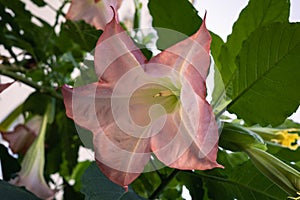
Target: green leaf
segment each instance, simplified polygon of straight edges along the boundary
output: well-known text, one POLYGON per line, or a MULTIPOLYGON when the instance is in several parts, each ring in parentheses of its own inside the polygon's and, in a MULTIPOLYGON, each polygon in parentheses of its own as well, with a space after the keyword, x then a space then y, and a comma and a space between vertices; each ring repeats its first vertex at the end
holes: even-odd
POLYGON ((57 102, 56 107, 60 111, 56 114, 54 122, 51 126, 48 126, 47 131, 46 139, 47 147, 47 151, 46 168, 47 174, 51 174, 59 171, 63 177, 67 177, 71 176, 74 167, 77 163, 78 154, 78 150, 81 143, 80 139, 78 135, 73 121, 66 116, 65 111, 63 106, 63 102, 57 102))
POLYGON ((161 194, 163 195, 160 195, 159 199, 162 200, 185 200, 182 198, 182 194, 181 187, 179 191, 177 188, 172 188, 174 189, 169 189, 163 190, 165 191, 161 194))
POLYGON ((218 66, 225 84, 227 86, 232 76, 236 70, 236 66, 235 61, 236 57, 240 51, 241 48, 244 41, 248 38, 250 34, 258 28, 274 22, 288 22, 290 5, 289 0, 250 0, 246 8, 241 12, 239 17, 236 23, 234 24, 232 34, 228 38, 226 44, 222 46, 220 53, 218 64, 218 66), (220 62, 223 66, 219 65, 220 62))
POLYGON ((176 177, 176 178, 181 184, 186 186, 189 191, 190 195, 191 195, 192 199, 203 199, 205 194, 205 190, 203 189, 203 185, 202 180, 199 176, 189 173, 178 173, 178 174, 176 177))
POLYGON ((82 200, 84 199, 84 195, 78 191, 76 191, 74 187, 71 186, 68 182, 64 181, 64 191, 63 198, 67 200, 71 199, 74 200, 82 200))
POLYGON ((299 55, 300 49, 300 39, 299 35, 300 29, 300 24, 275 23, 256 30, 244 43, 236 63, 237 63, 237 72, 235 77, 232 81, 233 85, 232 96, 232 101, 228 106, 229 111, 236 113, 241 118, 250 123, 258 123, 264 126, 269 124, 276 126, 280 124, 298 108, 300 101, 299 84, 300 86, 300 70, 299 65, 300 59, 299 55))
POLYGON ((88 52, 92 51, 95 47, 96 43, 102 32, 102 31, 98 30, 82 21, 75 22, 67 20, 66 22, 61 25, 61 30, 60 35, 57 41, 57 43, 61 42, 61 45, 58 47, 64 52, 68 49, 72 49, 72 45, 76 44, 83 50, 88 52))
POLYGON ((276 128, 281 128, 285 129, 294 128, 298 129, 300 128, 300 124, 290 119, 286 119, 288 120, 284 120, 286 121, 276 128))
POLYGON ((155 171, 150 171, 152 172, 142 173, 131 185, 135 192, 136 192, 143 197, 147 198, 148 197, 150 196, 159 185, 161 182, 161 180, 159 174, 155 171))
POLYGON ((282 160, 288 163, 295 162, 299 162, 300 160, 300 156, 299 158, 300 152, 300 148, 299 148, 296 150, 291 150, 287 148, 283 148, 277 145, 268 145, 268 152, 270 153, 281 160, 282 160))
POLYGON ((8 183, 4 181, 0 180, 0 189, 1 199, 4 200, 20 199, 25 200, 38 200, 40 199, 33 194, 26 190, 25 189, 25 188, 15 186, 8 183))
POLYGON ((60 143, 62 151, 61 154, 63 161, 61 164, 60 169, 61 167, 60 173, 65 176, 67 175, 71 175, 73 168, 77 163, 79 146, 81 143, 80 139, 78 135, 73 121, 66 116, 65 111, 62 111, 56 115, 56 122, 57 124, 61 142, 60 143))
POLYGON ((202 171, 197 171, 197 175, 199 175, 203 180, 208 190, 208 194, 209 198, 214 199, 230 200, 234 199, 245 200, 261 199, 268 200, 279 200, 286 199, 287 195, 286 193, 260 173, 253 165, 250 160, 247 160, 245 155, 238 153, 234 153, 228 154, 223 151, 219 150, 218 157, 218 162, 225 166, 225 169, 214 169, 206 172, 202 171))
POLYGON ((224 45, 224 42, 221 37, 220 37, 214 33, 212 32, 210 32, 211 38, 212 36, 212 41, 210 46, 211 48, 211 53, 214 59, 214 61, 217 66, 221 66, 221 63, 220 63, 218 58, 220 54, 222 46, 224 45))
MULTIPOLYGON (((211 105, 213 109, 213 111, 217 118, 221 115, 226 107, 230 101, 231 100, 227 97, 226 92, 225 86, 223 82, 222 77, 219 70, 216 65, 217 64, 213 64, 214 76, 214 85, 212 94, 212 98, 211 105)), ((211 69, 212 71, 212 68, 211 69)))
POLYGON ((211 32, 210 33, 212 38, 211 47, 211 52, 212 56, 214 59, 213 65, 214 75, 214 86, 212 96, 212 100, 211 104, 213 108, 213 110, 217 117, 218 117, 219 113, 220 115, 226 107, 229 99, 227 98, 226 93, 225 86, 218 66, 221 66, 221 64, 218 59, 218 58, 220 54, 221 48, 224 44, 224 41, 217 35, 211 32))
POLYGON ((124 188, 112 182, 102 173, 94 161, 87 169, 83 175, 82 178, 82 187, 81 192, 85 195, 85 199, 94 200, 99 200, 97 199, 106 200, 113 200, 111 199, 120 200, 141 200, 144 198, 139 197, 130 187, 128 192, 125 192, 124 188))
POLYGON ((73 121, 66 116, 63 103, 64 102, 58 101, 56 103, 56 109, 59 110, 56 115, 53 123, 47 127, 46 142, 47 146, 46 151, 46 161, 45 170, 47 175, 49 175, 58 172, 64 177, 67 178, 71 176, 73 169, 77 165, 78 151, 80 145, 82 145, 73 121))
POLYGON ((34 92, 27 98, 23 106, 23 112, 30 111, 31 113, 43 116, 44 112, 45 114, 47 104, 51 101, 51 97, 47 95, 39 93, 40 92, 34 92))
POLYGON ((82 187, 81 178, 86 169, 90 166, 91 162, 89 161, 85 161, 83 162, 79 162, 73 170, 72 174, 70 178, 70 180, 75 180, 75 183, 73 187, 75 191, 80 191, 81 187, 82 187))
POLYGON ((0 158, 2 169, 3 179, 7 181, 14 177, 12 176, 19 171, 20 171, 21 167, 17 160, 8 153, 8 149, 4 146, 1 143, 0 146, 0 158))
POLYGON ((182 40, 196 32, 199 28, 202 22, 201 18, 197 14, 196 10, 189 1, 185 0, 176 0, 174 3, 174 0, 150 0, 148 6, 151 14, 153 18, 153 24, 152 22, 153 27, 157 27, 157 31, 159 38, 157 42, 157 47, 162 50, 167 48, 172 45, 182 40))

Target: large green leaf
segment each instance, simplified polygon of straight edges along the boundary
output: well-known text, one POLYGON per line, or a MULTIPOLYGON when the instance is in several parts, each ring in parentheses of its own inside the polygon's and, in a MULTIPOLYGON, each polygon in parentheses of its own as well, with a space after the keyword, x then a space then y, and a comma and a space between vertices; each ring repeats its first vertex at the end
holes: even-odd
POLYGON ((217 35, 214 33, 210 32, 212 39, 211 46, 210 44, 211 50, 210 48, 212 56, 214 59, 214 61, 217 66, 221 66, 221 63, 220 63, 218 58, 221 52, 223 45, 225 44, 221 37, 217 35))
POLYGON ((64 109, 63 102, 57 100, 56 106, 57 110, 58 110, 53 124, 47 128, 46 143, 47 143, 46 156, 46 174, 51 174, 59 171, 60 175, 66 177, 70 177, 72 173, 74 167, 76 166, 78 157, 78 150, 81 143, 80 139, 78 135, 73 121, 66 116, 64 109))
MULTIPOLYGON (((216 59, 220 54, 222 48, 220 48, 224 45, 224 41, 217 35, 211 32, 212 41, 211 44, 211 53, 213 58, 215 58, 213 63, 214 81, 214 85, 212 95, 212 100, 211 104, 216 115, 220 114, 222 111, 222 109, 226 108, 227 103, 228 101, 226 94, 225 86, 223 81, 222 76, 217 66, 221 66, 221 64, 218 59, 216 59)), ((212 69, 213 68, 209 69, 212 70, 212 69)))
POLYGON ((70 175, 70 180, 74 180, 75 182, 74 186, 73 187, 75 191, 80 191, 80 190, 82 186, 81 182, 81 178, 86 169, 90 166, 91 162, 89 161, 83 161, 85 162, 80 162, 74 167, 71 177, 70 175))
POLYGON ((93 162, 87 169, 83 175, 82 178, 82 187, 81 192, 85 195, 85 199, 94 200, 99 200, 97 199, 106 200, 141 200, 144 198, 139 197, 130 187, 128 192, 125 192, 124 188, 110 181, 100 170, 97 166, 95 162, 93 162))
POLYGON ((232 34, 228 38, 226 44, 222 46, 219 57, 213 57, 218 60, 217 65, 222 75, 223 80, 226 86, 227 85, 235 71, 236 70, 235 59, 239 52, 242 46, 243 42, 247 39, 250 34, 258 28, 273 22, 288 22, 290 4, 288 0, 250 0, 248 6, 241 12, 237 22, 234 24, 232 34))
POLYGON ((137 193, 143 197, 147 198, 148 197, 152 194, 154 190, 158 187, 161 182, 161 180, 159 174, 155 171, 150 171, 152 172, 143 173, 131 184, 133 188, 137 193))
POLYGON ((78 157, 78 153, 79 147, 81 143, 80 139, 78 135, 73 121, 67 117, 64 111, 60 111, 56 116, 56 121, 58 128, 57 132, 60 136, 61 143, 60 141, 60 143, 62 151, 61 153, 62 159, 63 160, 60 166, 60 173, 65 176, 70 175, 71 175, 73 169, 77 162, 78 157))
POLYGON ((237 73, 233 80, 232 101, 228 106, 229 110, 235 113, 241 118, 250 123, 258 123, 262 125, 266 125, 271 124, 275 126, 280 124, 298 108, 300 100, 300 94, 299 90, 300 80, 300 69, 299 65, 300 59, 299 55, 300 49, 300 24, 274 23, 263 28, 257 29, 244 44, 237 60, 237 73))
POLYGON ((196 175, 195 175, 191 173, 179 173, 176 178, 177 180, 187 187, 192 198, 193 199, 203 199, 205 194, 204 185, 203 187, 202 179, 196 175))
POLYGON ((57 40, 57 43, 62 42, 60 43, 64 44, 59 46, 60 50, 64 52, 73 48, 74 48, 73 45, 78 45, 81 49, 86 51, 88 52, 92 51, 95 47, 96 43, 102 32, 102 31, 98 30, 82 21, 75 22, 67 20, 66 22, 61 25, 61 31, 59 36, 57 40))
POLYGON ((247 200, 259 199, 270 200, 280 200, 285 199, 288 195, 282 190, 260 173, 253 165, 250 160, 248 160, 246 155, 242 153, 232 153, 228 154, 222 151, 219 151, 218 158, 219 162, 225 166, 225 169, 216 169, 206 172, 201 171, 197 171, 198 175, 202 178, 208 190, 208 196, 213 199, 232 200, 232 199, 247 200))
POLYGON ((15 186, 8 183, 4 181, 0 180, 0 188, 1 200, 10 200, 14 199, 19 200, 19 199, 26 200, 38 200, 40 199, 33 194, 26 190, 25 189, 25 188, 15 186))
POLYGON ((30 95, 26 100, 24 103, 23 108, 23 113, 28 112, 30 112, 35 115, 40 115, 42 116, 45 112, 47 104, 51 101, 51 97, 47 95, 39 93, 40 92, 35 92, 31 94, 30 95))
POLYGON ((158 0, 150 0, 148 6, 151 14, 153 18, 153 24, 152 22, 153 27, 158 27, 157 31, 159 38, 157 42, 157 47, 160 49, 165 49, 174 44, 180 41, 196 32, 200 26, 202 22, 201 18, 197 14, 197 12, 190 2, 186 0, 162 0, 164 1, 158 0))

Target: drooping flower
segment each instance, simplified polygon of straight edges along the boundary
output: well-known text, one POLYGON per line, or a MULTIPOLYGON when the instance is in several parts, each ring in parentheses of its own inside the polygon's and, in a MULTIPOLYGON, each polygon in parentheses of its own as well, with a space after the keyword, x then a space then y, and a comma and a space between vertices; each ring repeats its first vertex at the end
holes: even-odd
POLYGON ((103 30, 106 24, 112 20, 113 16, 113 11, 111 8, 117 9, 120 5, 122 1, 120 0, 72 0, 71 5, 66 15, 66 18, 74 21, 83 20, 87 23, 97 28, 97 29, 101 29, 103 30))
POLYGON ((15 82, 12 82, 8 83, 0 84, 0 93, 6 89, 15 82))
POLYGON ((206 89, 205 82, 210 63, 209 53, 211 38, 204 22, 198 31, 190 37, 165 50, 148 61, 134 44, 115 18, 106 27, 97 44, 95 51, 95 71, 100 81, 90 84, 74 88, 64 86, 62 91, 67 114, 71 118, 79 125, 93 132, 93 139, 96 161, 99 167, 108 178, 119 185, 126 186, 136 179, 143 170, 152 153, 166 165, 175 168, 187 170, 195 169, 203 170, 221 166, 217 164, 216 159, 218 147, 218 130, 211 107, 205 99, 206 95, 206 89))
MULTIPOLYGON (((57 191, 50 189, 44 178, 43 171, 44 173, 44 162, 45 164, 44 151, 45 146, 44 143, 47 123, 49 119, 48 118, 49 112, 47 111, 43 118, 41 125, 40 131, 37 138, 30 147, 26 153, 22 161, 21 166, 21 170, 16 178, 10 181, 10 183, 19 186, 24 186, 28 190, 35 194, 38 197, 42 199, 52 199, 57 191)), ((49 107, 47 110, 50 110, 49 107)))
POLYGON ((13 131, 4 132, 0 132, 5 140, 9 142, 9 146, 14 153, 20 153, 25 154, 28 149, 34 141, 40 131, 41 121, 42 120, 40 116, 36 116, 31 119, 25 124, 19 124, 15 127, 13 131))
POLYGON ((288 193, 291 195, 297 196, 299 195, 300 187, 300 172, 296 170, 282 161, 265 151, 254 147, 250 147, 245 149, 245 152, 250 156, 251 160, 256 167, 267 177, 288 193))
POLYGON ((289 199, 300 199, 299 193, 300 189, 300 172, 295 169, 274 156, 267 152, 267 147, 264 140, 267 136, 261 136, 261 134, 257 134, 258 130, 261 131, 270 128, 252 127, 244 127, 239 124, 229 123, 224 123, 224 124, 219 144, 222 148, 233 151, 243 151, 247 153, 255 167, 263 174, 269 179, 289 194, 297 197, 289 197, 289 199), (264 139, 261 137, 265 137, 264 139))

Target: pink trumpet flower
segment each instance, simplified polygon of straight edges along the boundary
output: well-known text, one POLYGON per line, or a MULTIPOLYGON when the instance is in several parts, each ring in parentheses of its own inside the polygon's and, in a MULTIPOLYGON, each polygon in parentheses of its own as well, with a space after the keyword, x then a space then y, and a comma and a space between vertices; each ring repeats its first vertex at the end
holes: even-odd
POLYGON ((45 147, 44 143, 49 112, 46 112, 42 120, 40 130, 38 135, 36 139, 27 151, 22 161, 21 166, 21 170, 18 174, 18 176, 10 181, 10 183, 19 186, 24 186, 28 190, 35 194, 38 198, 50 200, 54 198, 56 191, 51 189, 46 182, 44 178, 44 174, 45 152, 45 147))
POLYGON ((93 132, 93 140, 96 162, 104 174, 112 181, 123 186, 127 186, 138 177, 153 154, 166 165, 175 168, 185 170, 203 170, 221 167, 216 161, 218 146, 218 129, 212 109, 206 99, 206 79, 210 63, 209 53, 211 38, 203 20, 201 27, 195 34, 165 50, 148 61, 122 28, 115 17, 106 27, 97 44, 95 51, 95 71, 100 81, 74 88, 64 86, 62 90, 67 115, 79 125, 93 132))

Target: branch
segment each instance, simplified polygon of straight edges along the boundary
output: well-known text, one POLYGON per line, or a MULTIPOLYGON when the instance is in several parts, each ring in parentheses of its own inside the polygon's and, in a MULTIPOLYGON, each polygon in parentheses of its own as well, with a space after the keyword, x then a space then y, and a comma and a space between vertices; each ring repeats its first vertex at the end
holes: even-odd
POLYGON ((181 171, 177 169, 174 169, 173 171, 167 178, 163 179, 161 183, 157 188, 149 197, 149 199, 157 199, 159 196, 164 190, 167 186, 178 173, 179 172, 181 171))
POLYGON ((50 95, 51 96, 61 100, 63 99, 62 95, 59 93, 54 89, 50 87, 40 85, 33 81, 32 81, 25 77, 16 73, 17 72, 23 72, 26 70, 22 67, 12 66, 8 67, 2 64, 0 64, 0 74, 7 76, 13 79, 21 82, 33 88, 34 88, 41 93, 50 95))

